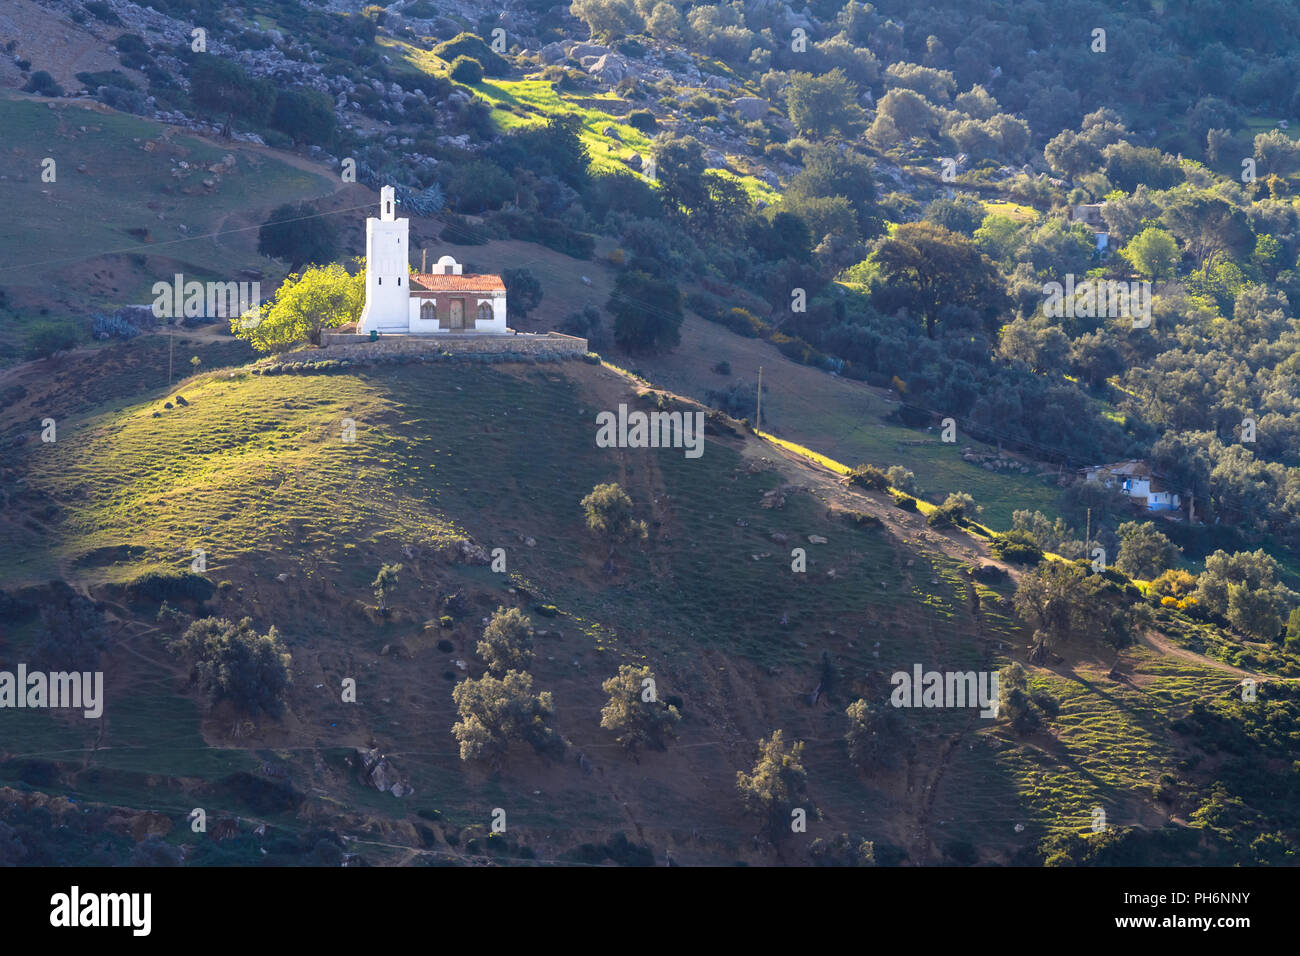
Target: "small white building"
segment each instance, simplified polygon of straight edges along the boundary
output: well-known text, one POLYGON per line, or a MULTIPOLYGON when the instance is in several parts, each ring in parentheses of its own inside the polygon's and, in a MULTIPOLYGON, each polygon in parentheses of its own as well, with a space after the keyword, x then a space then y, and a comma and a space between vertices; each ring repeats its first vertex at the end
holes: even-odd
POLYGON ((409 219, 395 217, 395 189, 389 185, 381 188, 381 217, 367 219, 365 291, 365 305, 356 329, 358 333, 438 335, 443 334, 507 334, 505 285, 499 275, 463 273, 463 266, 448 254, 440 258, 430 273, 412 273, 409 264, 409 219))
POLYGON ((1181 508, 1181 499, 1179 494, 1168 489, 1160 477, 1154 473, 1146 462, 1139 460, 1131 460, 1123 462, 1085 467, 1079 470, 1085 481, 1101 483, 1107 487, 1119 487, 1125 494, 1151 511, 1172 511, 1181 508))

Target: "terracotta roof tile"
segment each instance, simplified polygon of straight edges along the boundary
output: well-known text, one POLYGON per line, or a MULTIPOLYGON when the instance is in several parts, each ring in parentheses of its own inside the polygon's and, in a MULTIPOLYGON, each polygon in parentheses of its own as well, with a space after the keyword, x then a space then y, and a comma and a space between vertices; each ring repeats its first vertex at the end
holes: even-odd
POLYGON ((505 286, 500 276, 488 274, 467 274, 457 275, 417 273, 411 275, 412 290, 479 292, 496 291, 505 292, 505 286))

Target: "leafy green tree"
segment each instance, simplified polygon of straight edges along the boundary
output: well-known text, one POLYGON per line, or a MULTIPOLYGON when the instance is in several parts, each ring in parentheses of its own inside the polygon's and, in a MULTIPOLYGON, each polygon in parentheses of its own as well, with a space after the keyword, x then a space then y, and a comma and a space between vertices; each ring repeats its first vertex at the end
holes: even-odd
POLYGON ((877 104, 876 116, 867 138, 877 145, 886 148, 907 139, 928 137, 932 131, 936 121, 934 107, 916 92, 906 89, 894 89, 888 91, 877 104))
POLYGON ((674 134, 660 134, 652 143, 652 157, 655 163, 655 174, 665 204, 671 214, 688 217, 694 212, 704 208, 709 199, 708 187, 704 179, 707 164, 703 155, 703 147, 694 137, 674 134))
POLYGON ((998 717, 1007 720, 1017 734, 1024 735, 1037 730, 1041 725, 1041 716, 1029 693, 1026 674, 1021 664, 1013 663, 999 672, 998 701, 998 717))
POLYGON ((1119 250, 1119 254, 1132 265, 1135 270, 1151 279, 1163 279, 1173 275, 1180 257, 1178 245, 1175 239, 1166 231, 1155 227, 1148 227, 1132 239, 1129 244, 1119 250))
POLYGON ((282 710, 284 693, 291 680, 289 669, 291 658, 274 626, 264 635, 257 634, 250 618, 244 618, 236 624, 226 619, 209 617, 193 622, 181 636, 170 643, 171 651, 190 660, 193 666, 193 679, 214 704, 229 699, 240 709, 253 714, 262 711, 274 716, 282 710))
POLYGON ((1101 150, 1091 139, 1069 130, 1064 130, 1049 141, 1044 149, 1044 157, 1053 171, 1071 179, 1076 179, 1084 174, 1096 169, 1101 163, 1101 150))
POLYGON ((484 77, 483 65, 478 60, 462 55, 455 58, 449 70, 450 76, 459 83, 470 85, 476 84, 482 81, 484 77))
POLYGON ((791 832, 790 826, 793 811, 798 808, 805 809, 809 818, 815 818, 816 813, 807 791, 807 775, 802 760, 804 745, 800 740, 788 745, 783 730, 776 730, 771 737, 758 741, 759 757, 751 773, 737 772, 737 787, 746 810, 759 819, 763 833, 775 842, 791 832))
POLYGON ((226 115, 228 125, 236 116, 252 126, 263 126, 269 118, 276 99, 276 89, 269 81, 252 78, 238 63, 223 56, 201 53, 194 56, 191 67, 191 97, 196 107, 212 115, 226 115))
POLYGON ((668 738, 676 735, 676 725, 682 720, 678 708, 659 701, 653 671, 647 666, 637 667, 625 664, 620 666, 618 674, 602 682, 602 690, 609 695, 609 700, 602 710, 600 727, 619 733, 617 741, 631 753, 643 748, 662 750, 666 748, 668 738))
POLYGON ((612 545, 632 539, 644 539, 649 535, 645 521, 633 519, 633 502, 619 483, 603 483, 595 486, 591 492, 582 499, 581 504, 584 510, 587 529, 612 545))
POLYGON ((1013 599, 1013 606, 1020 617, 1035 627, 1035 643, 1030 655, 1030 661, 1039 662, 1045 659, 1050 646, 1069 637, 1085 625, 1089 617, 1089 605, 1094 596, 1085 579, 1084 571, 1077 566, 1060 561, 1045 561, 1033 572, 1022 575, 1013 599))
POLYGON ((509 314, 525 319, 528 313, 539 305, 543 297, 543 290, 540 282, 532 272, 525 268, 503 270, 502 279, 507 289, 507 306, 509 314))
MULTIPOLYGON (((781 207, 799 216, 812 227, 813 219, 802 214, 813 200, 846 203, 851 209, 856 220, 856 231, 844 230, 845 235, 872 238, 884 232, 881 213, 876 200, 877 184, 870 160, 858 151, 819 144, 804 151, 802 169, 790 182, 782 196, 781 207)), ((812 238, 814 242, 833 230, 825 227, 813 230, 812 238)))
POLYGON ((857 699, 845 711, 850 723, 845 738, 850 758, 854 765, 865 771, 896 766, 899 762, 904 742, 904 730, 895 710, 882 703, 872 704, 864 699, 857 699))
POLYGON ((1300 170, 1300 149, 1287 133, 1274 129, 1256 135, 1254 141, 1254 155, 1259 165, 1259 174, 1263 175, 1274 174, 1285 178, 1300 170))
POLYGON ((849 80, 842 69, 837 67, 822 75, 795 72, 791 74, 789 86, 785 92, 789 119, 801 133, 824 136, 836 131, 844 136, 851 136, 863 120, 863 113, 857 102, 857 86, 849 80))
POLYGON ((1115 565, 1120 570, 1132 577, 1149 580, 1171 567, 1177 559, 1180 550, 1150 522, 1125 522, 1116 530, 1121 542, 1115 565))
POLYGON ((292 138, 294 142, 327 146, 333 141, 336 122, 333 102, 328 95, 314 90, 283 90, 277 93, 271 125, 292 138))
POLYGON ((972 241, 931 223, 904 223, 899 225, 868 259, 878 270, 884 289, 873 289, 873 295, 887 311, 890 306, 902 306, 923 321, 928 335, 933 340, 941 312, 945 306, 965 306, 989 321, 994 320, 1006 299, 1002 280, 995 267, 972 241))
POLYGON ((465 162, 457 163, 447 181, 446 188, 452 204, 457 211, 469 214, 476 214, 498 208, 516 195, 515 180, 498 164, 485 159, 473 159, 465 162))
POLYGON ((1184 180, 1183 171, 1175 160, 1155 148, 1137 147, 1121 142, 1105 147, 1102 151, 1104 171, 1108 180, 1118 188, 1128 192, 1135 190, 1139 184, 1145 184, 1148 188, 1160 190, 1171 188, 1184 180))
POLYGON ((247 341, 260 352, 284 351, 304 342, 320 343, 321 331, 358 320, 364 306, 364 274, 349 275, 341 265, 308 269, 302 276, 290 275, 283 282, 272 300, 245 314, 231 319, 231 330, 234 335, 247 341))
POLYGON ((490 673, 499 677, 509 670, 526 670, 533 658, 531 621, 519 608, 498 607, 484 631, 483 638, 477 645, 478 652, 487 665, 490 673))
POLYGON ((655 277, 636 268, 619 273, 605 309, 614 317, 613 330, 616 343, 629 352, 662 350, 674 347, 680 343, 680 328, 684 319, 681 292, 672 281, 655 277))
POLYGON ((573 0, 569 7, 570 14, 587 25, 592 37, 608 42, 643 31, 645 25, 637 6, 630 0, 573 0))
POLYGON ((1204 571, 1198 578, 1196 596, 1198 602, 1211 611, 1224 616, 1234 628, 1249 636, 1264 640, 1275 640, 1282 628, 1283 617, 1288 614, 1288 608, 1296 603, 1296 594, 1280 582, 1277 562, 1260 548, 1254 552, 1239 552, 1232 554, 1219 550, 1206 558, 1204 571))
POLYGON ((1285 649, 1292 654, 1300 654, 1300 607, 1292 609, 1288 617, 1285 636, 1285 649))
POLYGON ((554 711, 553 696, 548 690, 534 695, 532 675, 510 669, 500 679, 491 675, 459 682, 452 692, 459 719, 453 724, 452 733, 459 743, 459 753, 462 760, 483 760, 498 767, 513 743, 527 744, 542 756, 556 756, 563 751, 564 741, 550 725, 554 711))
POLYGON ((383 564, 371 585, 381 614, 387 614, 389 610, 387 599, 396 588, 399 581, 399 575, 404 567, 400 564, 383 564))
POLYGON ((329 217, 318 214, 309 204, 285 204, 275 208, 259 229, 258 253, 290 263, 290 272, 297 273, 305 263, 329 263, 337 256, 338 231, 329 217))
POLYGON ((976 196, 962 194, 951 198, 941 197, 932 201, 926 210, 924 219, 958 234, 971 238, 986 218, 985 208, 976 196))
POLYGON ((1181 240, 1199 268, 1204 267, 1222 252, 1240 258, 1248 254, 1254 240, 1246 215, 1241 209, 1217 196, 1199 192, 1178 191, 1166 206, 1162 217, 1173 234, 1181 240))
POLYGON ((80 331, 74 323, 68 320, 39 320, 29 325, 26 331, 24 355, 29 359, 38 359, 49 358, 58 352, 75 348, 80 338, 80 331))

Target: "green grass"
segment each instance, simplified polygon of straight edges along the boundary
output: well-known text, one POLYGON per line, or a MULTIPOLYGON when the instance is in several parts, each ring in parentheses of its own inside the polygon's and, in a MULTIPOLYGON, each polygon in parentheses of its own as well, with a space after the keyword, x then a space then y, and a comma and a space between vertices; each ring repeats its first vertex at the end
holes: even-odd
MULTIPOLYGON (((220 229, 228 216, 264 206, 326 194, 332 187, 324 175, 314 175, 238 143, 225 147, 182 134, 160 139, 171 127, 128 115, 0 97, 0 127, 6 130, 7 163, 32 172, 23 182, 12 177, 0 183, 0 198, 11 221, 24 223, 21 230, 0 230, 0 285, 61 284, 77 263, 109 254, 168 257, 179 271, 199 277, 213 276, 213 262, 221 263, 221 277, 232 278, 240 267, 265 267, 265 260, 255 255, 256 230, 215 240, 207 236, 220 229), (44 184, 38 175, 45 157, 56 160, 56 182, 44 184), (210 170, 229 153, 237 157, 233 171, 217 174, 210 170)), ((102 304, 152 301, 151 283, 172 278, 169 264, 166 276, 129 272, 97 291, 102 304)))
MULTIPOLYGON (((625 122, 617 111, 621 102, 614 94, 568 94, 557 90, 552 82, 538 79, 510 80, 486 78, 477 83, 464 84, 492 106, 491 118, 496 129, 502 132, 544 123, 554 115, 575 114, 581 123, 579 136, 588 153, 592 169, 597 172, 629 172, 625 161, 635 155, 648 162, 651 152, 651 139, 625 122), (611 100, 610 110, 600 109, 597 104, 603 99, 611 100), (606 135, 607 127, 616 130, 617 137, 606 135)), ((384 44, 400 51, 407 63, 429 75, 447 76, 450 64, 434 54, 398 41, 384 40, 384 44)), ((742 184, 752 201, 776 202, 778 195, 776 191, 756 177, 718 169, 714 173, 742 184)))

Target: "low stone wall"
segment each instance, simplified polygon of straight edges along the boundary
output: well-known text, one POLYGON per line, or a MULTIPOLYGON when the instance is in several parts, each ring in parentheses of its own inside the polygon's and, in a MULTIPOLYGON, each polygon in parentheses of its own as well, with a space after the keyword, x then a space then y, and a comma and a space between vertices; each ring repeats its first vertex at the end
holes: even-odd
POLYGON ((541 334, 523 333, 480 335, 471 334, 409 335, 394 334, 382 335, 372 341, 367 334, 323 332, 321 346, 295 350, 281 359, 321 360, 334 359, 362 360, 375 357, 406 354, 423 354, 443 352, 451 354, 491 354, 514 353, 529 355, 548 354, 580 358, 588 352, 587 339, 554 332, 541 334))

